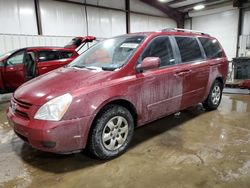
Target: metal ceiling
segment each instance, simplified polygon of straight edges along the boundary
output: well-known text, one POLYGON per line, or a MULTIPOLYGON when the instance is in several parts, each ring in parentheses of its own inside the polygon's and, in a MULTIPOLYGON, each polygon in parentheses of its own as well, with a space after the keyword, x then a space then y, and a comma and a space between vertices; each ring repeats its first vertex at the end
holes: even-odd
MULTIPOLYGON (((208 8, 215 7, 219 5, 221 6, 223 4, 230 4, 235 6, 236 7, 238 6, 242 3, 247 2, 247 0, 151 0, 151 5, 156 4, 154 3, 160 2, 163 7, 167 6, 181 12, 185 13, 193 9, 194 6, 201 4, 206 6, 205 9, 208 8)), ((142 1, 144 0, 140 0, 142 1)))
POLYGON ((205 8, 202 10, 206 10, 215 8, 223 6, 231 5, 235 7, 242 7, 243 3, 245 3, 249 0, 139 0, 141 1, 160 10, 166 14, 169 17, 175 20, 176 20, 178 27, 183 28, 184 26, 184 18, 187 14, 189 11, 193 11, 195 6, 198 5, 205 5, 205 8))
POLYGON ((211 7, 215 7, 219 5, 224 4, 231 3, 233 6, 234 2, 233 0, 178 0, 180 1, 176 0, 178 1, 171 1, 166 4, 168 6, 182 12, 187 12, 194 9, 193 8, 193 7, 200 4, 207 6, 205 7, 207 8, 211 7))

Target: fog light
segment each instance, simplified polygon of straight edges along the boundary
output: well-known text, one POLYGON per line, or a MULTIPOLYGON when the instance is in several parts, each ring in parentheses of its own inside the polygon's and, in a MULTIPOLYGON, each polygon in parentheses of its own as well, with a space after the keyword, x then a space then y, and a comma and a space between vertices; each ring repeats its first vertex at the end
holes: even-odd
POLYGON ((47 141, 43 141, 45 142, 42 142, 42 146, 48 148, 54 148, 56 146, 56 142, 47 141))

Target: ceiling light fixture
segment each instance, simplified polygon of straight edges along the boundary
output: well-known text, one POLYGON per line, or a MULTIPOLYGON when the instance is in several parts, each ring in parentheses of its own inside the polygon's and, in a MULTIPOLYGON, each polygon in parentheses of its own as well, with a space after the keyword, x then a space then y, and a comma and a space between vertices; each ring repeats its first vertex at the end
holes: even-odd
POLYGON ((162 3, 170 2, 170 0, 157 0, 162 3))
POLYGON ((205 8, 205 5, 199 4, 201 5, 197 5, 192 8, 195 10, 200 10, 205 8))

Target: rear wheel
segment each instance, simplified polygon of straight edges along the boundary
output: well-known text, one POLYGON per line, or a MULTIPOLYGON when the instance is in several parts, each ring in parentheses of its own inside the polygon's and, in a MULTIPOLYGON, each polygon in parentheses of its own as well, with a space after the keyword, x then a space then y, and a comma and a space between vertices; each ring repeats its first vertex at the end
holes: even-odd
POLYGON ((217 80, 216 79, 212 86, 210 90, 209 94, 207 98, 203 103, 204 108, 208 110, 213 110, 217 109, 221 101, 222 94, 222 90, 223 88, 222 83, 217 80))
POLYGON ((100 159, 110 159, 120 155, 121 154, 126 151, 131 140, 133 135, 134 127, 134 121, 132 116, 130 112, 125 108, 121 106, 115 105, 108 105, 103 111, 97 118, 93 125, 94 127, 90 133, 90 137, 88 145, 88 148, 92 155, 100 159))
POLYGON ((0 90, 0 94, 4 94, 8 92, 6 90, 1 88, 0 90))

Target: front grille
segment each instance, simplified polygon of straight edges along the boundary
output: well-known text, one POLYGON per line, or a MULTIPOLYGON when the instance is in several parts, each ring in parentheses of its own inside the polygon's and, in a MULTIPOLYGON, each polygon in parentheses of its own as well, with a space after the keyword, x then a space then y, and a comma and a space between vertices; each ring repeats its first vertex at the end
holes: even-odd
POLYGON ((30 104, 26 102, 24 102, 15 98, 14 97, 11 101, 11 108, 14 113, 18 116, 22 117, 26 119, 29 119, 29 110, 32 105, 33 104, 30 104))
POLYGON ((15 114, 19 115, 25 118, 29 119, 29 117, 27 113, 20 111, 16 109, 15 112, 15 114))
POLYGON ((18 100, 19 99, 14 98, 16 102, 17 102, 19 106, 23 108, 28 109, 32 106, 32 104, 18 100))

